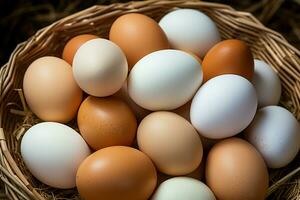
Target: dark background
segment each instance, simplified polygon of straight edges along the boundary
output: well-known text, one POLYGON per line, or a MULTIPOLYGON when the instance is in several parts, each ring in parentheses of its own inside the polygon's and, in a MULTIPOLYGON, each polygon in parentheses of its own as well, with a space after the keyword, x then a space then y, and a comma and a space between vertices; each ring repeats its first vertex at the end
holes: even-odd
MULTIPOLYGON (((37 0, 33 1, 23 0, 0 0, 0 67, 7 62, 11 53, 18 43, 26 40, 31 36, 39 29, 48 25, 57 20, 70 14, 89 7, 96 4, 107 4, 119 2, 126 2, 128 1, 106 0, 75 0, 71 1, 63 0, 37 0)), ((300 0, 219 0, 210 0, 208 1, 224 3, 231 5, 234 9, 250 12, 252 13, 267 26, 281 33, 288 41, 299 49, 300 47, 300 0)))

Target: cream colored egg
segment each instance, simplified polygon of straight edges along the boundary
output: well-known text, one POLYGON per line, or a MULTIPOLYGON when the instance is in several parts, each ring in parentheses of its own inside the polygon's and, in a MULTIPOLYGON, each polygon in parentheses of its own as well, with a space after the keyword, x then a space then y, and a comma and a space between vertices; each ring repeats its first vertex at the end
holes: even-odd
POLYGON ((113 94, 119 90, 122 86, 127 76, 128 66, 126 58, 123 52, 117 45, 110 41, 105 39, 98 38, 90 40, 82 45, 77 51, 74 57, 73 62, 73 73, 76 81, 80 87, 87 93, 93 96, 102 97, 108 96, 113 94))

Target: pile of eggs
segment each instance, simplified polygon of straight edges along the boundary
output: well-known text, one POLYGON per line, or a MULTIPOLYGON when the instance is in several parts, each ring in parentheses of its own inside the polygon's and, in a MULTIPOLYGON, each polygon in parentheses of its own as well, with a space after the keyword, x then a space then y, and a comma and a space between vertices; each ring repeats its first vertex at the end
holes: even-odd
POLYGON ((191 9, 178 9, 166 14, 158 23, 145 15, 132 13, 121 16, 114 21, 109 32, 109 40, 88 34, 76 36, 67 42, 61 58, 49 56, 38 58, 28 68, 24 76, 23 88, 26 101, 32 112, 43 121, 29 128, 22 138, 21 147, 21 155, 29 171, 41 182, 55 188, 66 189, 77 187, 80 196, 86 200, 186 200, 234 200, 261 200, 265 198, 269 182, 268 168, 281 168, 290 163, 297 155, 300 145, 300 132, 299 123, 289 111, 277 105, 281 95, 280 79, 270 66, 264 61, 253 58, 250 48, 243 41, 235 39, 221 40, 217 27, 211 19, 202 12, 191 9), (78 126, 79 133, 66 124, 74 119, 78 126))

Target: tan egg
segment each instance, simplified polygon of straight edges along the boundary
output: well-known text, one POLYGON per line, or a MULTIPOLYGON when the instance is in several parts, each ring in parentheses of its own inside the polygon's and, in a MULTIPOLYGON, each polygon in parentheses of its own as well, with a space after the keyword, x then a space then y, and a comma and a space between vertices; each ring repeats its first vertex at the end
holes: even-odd
POLYGON ((78 114, 77 121, 80 132, 86 141, 94 150, 98 150, 105 147, 117 145, 124 145, 128 146, 132 144, 136 134, 137 124, 136 119, 133 113, 126 103, 114 97, 100 98, 90 96, 84 100, 79 109, 78 114))
POLYGON ((152 52, 164 49, 168 49, 169 45, 168 40, 165 34, 156 21, 145 15, 136 13, 131 13, 119 17, 112 25, 109 34, 109 39, 118 45, 122 49, 126 56, 129 64, 129 69, 131 69, 136 62, 146 55, 152 52))
POLYGON ((250 48, 243 41, 235 39, 225 40, 220 42, 215 45, 208 51, 203 60, 202 65, 204 82, 205 82, 214 77, 219 75, 226 74, 234 74, 242 76, 250 81, 251 81, 254 75, 254 62, 252 54, 250 48))
POLYGON ((88 41, 92 39, 94 39, 98 38, 98 36, 89 34, 82 34, 84 35, 79 35, 74 37, 68 41, 63 50, 62 57, 63 59, 71 65, 72 65, 73 59, 75 54, 81 45, 88 41))
POLYGON ((68 122, 74 118, 77 113, 77 111, 82 99, 82 90, 78 86, 73 78, 72 69, 68 63, 61 59, 56 57, 46 56, 47 57, 42 57, 34 61, 27 69, 23 81, 23 88, 26 101, 32 112, 38 116, 41 119, 45 121, 52 121, 64 123, 68 122))
POLYGON ((249 143, 239 138, 231 138, 222 141, 213 146, 208 155, 205 172, 206 182, 213 192, 218 200, 261 200, 265 199, 268 187, 268 172, 263 159, 256 149, 249 143))
MULTIPOLYGON (((187 177, 194 178, 194 179, 201 180, 204 178, 204 174, 205 164, 204 159, 203 159, 199 166, 192 172, 183 176, 187 177)), ((157 186, 158 186, 163 182, 171 178, 175 177, 177 176, 173 176, 169 175, 159 172, 157 174, 157 180, 158 178, 157 184, 158 182, 157 186)))
POLYGON ((160 112, 153 112, 144 118, 138 127, 137 138, 139 149, 148 155, 152 160, 160 172, 170 175, 184 175, 192 172, 198 167, 201 161, 203 153, 203 149, 199 135, 190 123, 182 117, 172 112, 158 111, 160 112))
POLYGON ((114 96, 121 99, 122 100, 127 103, 130 108, 131 108, 135 115, 138 121, 140 121, 147 115, 151 113, 151 111, 145 109, 136 104, 130 97, 128 93, 127 82, 128 81, 125 81, 122 87, 118 92, 113 95, 114 96))
POLYGON ((76 183, 79 193, 84 200, 99 200, 99 198, 105 200, 144 200, 148 199, 156 187, 157 179, 156 169, 150 159, 142 152, 130 147, 118 146, 113 146, 102 149, 94 153, 85 159, 80 166, 77 172, 76 183))

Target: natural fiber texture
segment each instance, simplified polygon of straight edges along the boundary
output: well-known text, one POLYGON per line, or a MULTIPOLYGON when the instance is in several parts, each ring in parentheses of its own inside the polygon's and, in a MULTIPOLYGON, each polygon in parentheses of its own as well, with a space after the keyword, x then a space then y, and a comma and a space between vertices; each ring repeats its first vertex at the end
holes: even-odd
MULTIPOLYGON (((26 42, 19 44, 12 54, 7 64, 0 69, 0 152, 0 178, 4 184, 6 195, 11 199, 80 199, 76 190, 57 190, 40 183, 28 172, 21 158, 19 146, 22 135, 31 126, 39 121, 30 111, 27 107, 21 90, 24 73, 31 62, 42 56, 49 55, 60 56, 65 42, 73 36, 84 33, 92 33, 106 38, 111 24, 118 16, 132 12, 143 13, 157 20, 172 9, 181 8, 192 8, 201 10, 211 17, 217 24, 223 38, 237 38, 246 42, 250 47, 255 57, 263 60, 272 65, 275 70, 279 75, 283 88, 281 104, 292 112, 300 120, 300 52, 288 43, 280 34, 265 27, 255 18, 251 14, 237 11, 228 6, 219 4, 194 1, 177 0, 167 1, 149 0, 149 1, 114 4, 107 6, 95 6, 60 20, 40 30, 26 42)), ((299 156, 287 167, 277 170, 271 170, 269 194, 269 199, 279 199, 300 200, 300 160, 299 156)), ((74 123, 68 124, 73 127, 74 123)))

